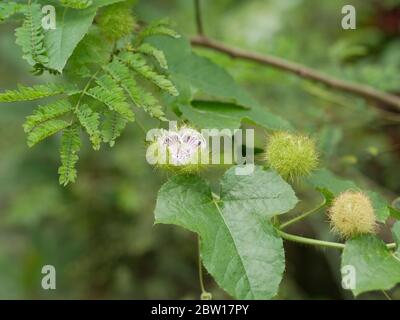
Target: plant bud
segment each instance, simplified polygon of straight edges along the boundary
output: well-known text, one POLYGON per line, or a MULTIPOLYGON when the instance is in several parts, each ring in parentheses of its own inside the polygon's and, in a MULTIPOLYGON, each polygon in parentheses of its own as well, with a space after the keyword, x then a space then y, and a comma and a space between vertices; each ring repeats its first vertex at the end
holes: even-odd
POLYGON ((266 150, 266 160, 270 167, 275 170, 284 178, 288 180, 292 180, 309 175, 318 165, 318 153, 317 153, 314 140, 306 136, 302 135, 291 134, 286 132, 278 132, 270 135, 266 150))
POLYGON ((373 207, 369 198, 364 193, 360 192, 346 191, 335 198, 331 207, 329 210, 329 216, 332 228, 333 231, 339 234, 344 238, 350 238, 357 235, 363 234, 374 233, 376 230, 376 219, 373 207))

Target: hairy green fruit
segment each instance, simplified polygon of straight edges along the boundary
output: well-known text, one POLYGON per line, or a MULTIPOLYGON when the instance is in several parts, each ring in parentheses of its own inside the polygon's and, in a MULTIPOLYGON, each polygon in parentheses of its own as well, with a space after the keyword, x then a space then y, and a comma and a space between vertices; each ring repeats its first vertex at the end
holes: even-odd
POLYGON ((129 7, 124 4, 116 4, 108 7, 103 11, 98 20, 98 23, 102 31, 108 39, 113 40, 117 40, 132 33, 136 25, 136 20, 132 15, 130 11, 129 7))
POLYGON ((360 192, 346 191, 338 196, 333 202, 333 204, 329 210, 329 216, 332 228, 332 230, 340 235, 344 238, 350 238, 356 235, 374 233, 376 230, 376 219, 373 207, 371 201, 364 193, 360 192))
POLYGON ((278 132, 270 135, 266 150, 266 159, 270 167, 275 170, 284 178, 290 180, 294 180, 301 177, 309 175, 318 165, 318 153, 317 153, 314 140, 304 135, 297 135, 284 132, 278 132))

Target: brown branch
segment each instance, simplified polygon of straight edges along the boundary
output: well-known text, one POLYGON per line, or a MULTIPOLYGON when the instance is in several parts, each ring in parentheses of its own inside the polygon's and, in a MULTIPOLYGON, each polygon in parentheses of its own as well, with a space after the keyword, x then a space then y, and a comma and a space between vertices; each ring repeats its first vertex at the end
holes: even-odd
POLYGON ((391 111, 400 112, 400 97, 392 94, 377 90, 370 86, 366 85, 358 84, 332 77, 300 64, 288 61, 278 57, 250 52, 237 48, 228 46, 219 42, 203 36, 198 36, 191 39, 192 45, 209 48, 226 54, 232 57, 250 61, 269 66, 294 74, 300 77, 322 83, 329 87, 345 92, 360 96, 368 100, 378 102, 378 107, 390 107, 391 111))

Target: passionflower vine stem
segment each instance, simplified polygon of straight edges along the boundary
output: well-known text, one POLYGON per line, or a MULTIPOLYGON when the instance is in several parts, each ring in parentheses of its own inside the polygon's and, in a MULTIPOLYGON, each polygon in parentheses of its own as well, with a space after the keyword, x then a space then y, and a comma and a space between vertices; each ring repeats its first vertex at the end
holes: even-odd
MULTIPOLYGON (((304 237, 291 234, 285 232, 279 229, 277 229, 278 234, 284 239, 290 241, 305 244, 317 246, 324 247, 339 249, 341 250, 345 248, 345 244, 341 243, 326 241, 309 238, 304 237)), ((390 243, 385 245, 388 249, 392 249, 396 248, 396 243, 390 243)))
POLYGON ((317 212, 326 206, 326 201, 325 199, 322 203, 315 208, 312 209, 298 216, 297 216, 290 220, 281 224, 280 227, 281 230, 293 224, 298 222, 298 221, 302 220, 312 214, 317 212))
POLYGON ((325 247, 339 249, 341 250, 345 248, 345 244, 327 241, 320 240, 309 238, 299 236, 287 233, 281 230, 277 229, 278 234, 284 239, 290 241, 311 245, 325 247))
POLYGON ((210 300, 212 299, 212 295, 210 292, 206 291, 204 283, 203 274, 202 262, 201 257, 200 248, 201 250, 200 238, 198 235, 198 265, 199 281, 201 292, 201 297, 200 295, 201 300, 210 300))

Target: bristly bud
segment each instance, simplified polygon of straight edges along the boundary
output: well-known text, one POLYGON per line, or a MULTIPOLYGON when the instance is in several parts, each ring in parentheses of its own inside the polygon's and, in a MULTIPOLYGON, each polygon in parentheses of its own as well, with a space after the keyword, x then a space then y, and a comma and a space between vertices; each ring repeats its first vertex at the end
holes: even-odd
POLYGON ((100 28, 106 37, 111 40, 117 40, 126 36, 133 32, 136 26, 136 22, 135 18, 131 15, 130 7, 124 3, 111 5, 105 8, 98 18, 98 23, 100 28))
POLYGON ((368 196, 361 192, 347 191, 335 198, 331 207, 329 210, 329 216, 332 230, 340 235, 345 239, 353 237, 357 235, 364 234, 375 233, 376 229, 376 218, 372 204, 368 196))
POLYGON ((309 175, 318 165, 318 155, 314 140, 304 135, 293 134, 286 132, 276 132, 269 137, 266 149, 266 160, 270 167, 278 172, 284 179, 293 180, 309 175))

